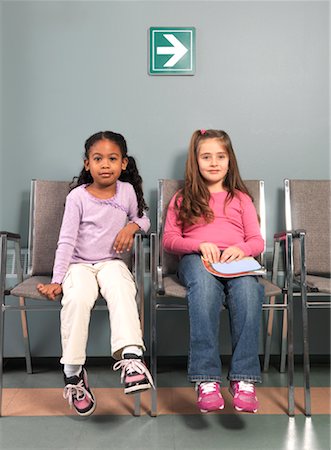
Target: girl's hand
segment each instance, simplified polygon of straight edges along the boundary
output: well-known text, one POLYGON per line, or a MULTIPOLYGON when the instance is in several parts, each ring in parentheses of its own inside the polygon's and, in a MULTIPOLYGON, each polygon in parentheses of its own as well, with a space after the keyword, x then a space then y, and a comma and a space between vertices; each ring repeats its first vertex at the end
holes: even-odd
POLYGON ((52 284, 38 284, 37 287, 38 291, 45 296, 51 300, 54 300, 56 296, 62 293, 62 287, 60 284, 54 283, 50 283, 52 284))
POLYGON ((238 261, 242 259, 245 255, 245 253, 239 248, 234 246, 230 246, 232 247, 229 247, 223 251, 220 260, 220 262, 224 263, 225 262, 230 263, 228 262, 234 261, 238 261))
POLYGON ((205 259, 212 263, 216 263, 219 262, 220 258, 220 250, 214 243, 204 242, 199 245, 199 249, 204 259, 205 259))
POLYGON ((117 235, 114 242, 113 248, 116 252, 117 253, 122 253, 125 251, 130 251, 133 245, 134 237, 135 233, 139 230, 139 226, 135 223, 128 223, 117 235))

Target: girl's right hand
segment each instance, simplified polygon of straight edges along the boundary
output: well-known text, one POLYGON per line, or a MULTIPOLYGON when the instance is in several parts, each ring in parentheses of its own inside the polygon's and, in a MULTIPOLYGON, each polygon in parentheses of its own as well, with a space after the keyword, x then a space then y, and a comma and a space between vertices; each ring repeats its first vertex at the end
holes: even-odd
POLYGON ((199 245, 199 249, 204 259, 205 259, 212 263, 216 263, 219 262, 220 258, 220 250, 214 243, 204 242, 199 245))
POLYGON ((56 296, 62 293, 62 286, 59 284, 55 283, 51 283, 49 284, 38 284, 37 287, 38 291, 49 299, 54 300, 56 296))

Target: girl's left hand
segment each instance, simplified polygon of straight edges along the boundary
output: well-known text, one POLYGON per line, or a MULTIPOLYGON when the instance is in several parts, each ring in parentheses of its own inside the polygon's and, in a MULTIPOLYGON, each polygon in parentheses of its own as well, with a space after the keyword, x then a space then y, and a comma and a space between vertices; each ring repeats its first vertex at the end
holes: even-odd
POLYGON ((244 251, 237 247, 233 246, 231 246, 224 250, 222 253, 220 260, 221 263, 227 262, 228 263, 232 261, 238 261, 242 259, 245 255, 244 251))
POLYGON ((135 223, 128 223, 117 235, 114 242, 113 248, 116 252, 117 253, 122 253, 125 251, 130 251, 133 245, 134 237, 135 233, 139 230, 139 226, 135 223))

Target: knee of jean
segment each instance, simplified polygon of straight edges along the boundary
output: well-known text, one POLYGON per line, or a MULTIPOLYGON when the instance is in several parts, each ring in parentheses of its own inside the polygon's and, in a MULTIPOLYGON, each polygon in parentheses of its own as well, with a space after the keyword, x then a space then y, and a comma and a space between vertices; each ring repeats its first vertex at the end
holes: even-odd
POLYGON ((258 281, 255 276, 241 276, 243 277, 238 277, 233 279, 230 281, 231 289, 247 292, 249 294, 255 295, 257 294, 261 294, 262 292, 260 288, 263 287, 258 281))
POLYGON ((193 291, 202 295, 210 297, 215 296, 220 296, 221 292, 218 280, 214 279, 214 276, 209 277, 203 276, 201 273, 201 276, 197 276, 190 278, 187 282, 187 287, 188 291, 193 291))
POLYGON ((246 311, 247 317, 255 318, 257 313, 259 315, 261 311, 264 298, 264 288, 260 284, 256 278, 251 276, 235 278, 239 281, 232 284, 231 288, 229 291, 230 296, 232 299, 232 309, 241 309, 242 312, 246 311))

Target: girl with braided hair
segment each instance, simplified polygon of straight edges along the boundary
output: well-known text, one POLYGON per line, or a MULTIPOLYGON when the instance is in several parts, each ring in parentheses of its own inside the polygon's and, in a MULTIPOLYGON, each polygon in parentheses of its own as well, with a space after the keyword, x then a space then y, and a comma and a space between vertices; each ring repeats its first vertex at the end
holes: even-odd
POLYGON ((91 311, 98 296, 99 290, 106 301, 109 312, 112 356, 119 361, 113 366, 114 370, 123 369, 121 378, 125 385, 124 392, 128 394, 144 390, 153 386, 152 378, 142 359, 144 347, 141 328, 135 299, 136 289, 133 277, 122 258, 123 253, 131 250, 136 232, 140 229, 147 233, 151 223, 146 215, 147 206, 143 197, 142 182, 134 158, 128 155, 126 141, 122 135, 111 131, 97 132, 85 141, 84 167, 78 177, 73 180, 71 192, 67 196, 54 264, 52 280, 50 284, 41 284, 37 287, 41 293, 52 300, 63 292, 61 316, 62 359, 65 385, 64 396, 74 408, 79 415, 86 416, 92 414, 96 406, 96 399, 88 384, 87 372, 84 366, 86 358, 86 349, 91 311))

